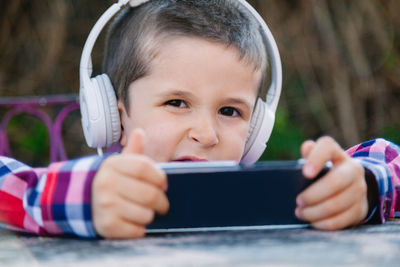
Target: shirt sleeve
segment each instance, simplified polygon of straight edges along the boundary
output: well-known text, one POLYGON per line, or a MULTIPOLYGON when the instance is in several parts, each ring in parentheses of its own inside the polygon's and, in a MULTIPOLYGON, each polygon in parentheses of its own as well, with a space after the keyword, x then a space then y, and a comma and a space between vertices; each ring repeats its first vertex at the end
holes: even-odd
POLYGON ((355 146, 346 151, 348 154, 359 161, 366 170, 376 181, 375 185, 377 190, 378 200, 376 207, 372 207, 372 213, 368 216, 368 220, 373 217, 377 217, 379 222, 384 223, 388 218, 400 217, 400 147, 393 143, 384 139, 379 138, 374 140, 368 141, 355 146))
POLYGON ((16 231, 45 235, 74 235, 82 237, 96 237, 91 216, 91 184, 98 168, 106 156, 91 156, 68 161, 50 164, 47 168, 32 168, 14 159, 0 156, 0 226, 16 231))

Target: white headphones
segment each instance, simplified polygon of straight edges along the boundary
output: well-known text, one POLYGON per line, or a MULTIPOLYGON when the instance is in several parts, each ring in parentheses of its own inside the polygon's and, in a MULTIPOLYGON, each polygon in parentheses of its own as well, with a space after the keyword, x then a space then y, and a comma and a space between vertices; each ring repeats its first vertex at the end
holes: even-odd
MULTIPOLYGON (((107 147, 119 141, 121 130, 120 120, 115 93, 111 82, 108 76, 104 74, 91 78, 92 70, 92 66, 91 53, 95 42, 103 28, 114 15, 129 2, 130 6, 135 7, 151 0, 120 0, 115 3, 101 16, 92 29, 85 44, 82 54, 80 65, 80 103, 82 119, 82 126, 87 144, 91 147, 100 149, 103 147, 107 147)), ((263 33, 270 58, 271 74, 271 84, 267 93, 265 102, 259 97, 253 113, 247 138, 244 153, 241 161, 248 163, 256 162, 265 150, 267 142, 271 134, 273 127, 275 118, 275 114, 281 92, 282 82, 282 68, 280 56, 276 43, 266 23, 253 7, 244 0, 232 0, 236 1, 248 10, 259 23, 263 33)))

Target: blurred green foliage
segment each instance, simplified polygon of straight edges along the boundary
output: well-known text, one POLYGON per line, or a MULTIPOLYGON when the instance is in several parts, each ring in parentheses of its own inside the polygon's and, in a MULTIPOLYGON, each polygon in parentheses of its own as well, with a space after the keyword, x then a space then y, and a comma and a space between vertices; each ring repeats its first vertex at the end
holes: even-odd
POLYGON ((10 140, 10 147, 12 152, 12 156, 18 159, 22 159, 26 162, 35 166, 42 166, 49 162, 49 135, 45 125, 37 118, 26 114, 17 116, 10 120, 8 127, 8 137, 10 140))
POLYGON ((400 144, 400 125, 394 124, 390 125, 387 125, 384 129, 382 136, 384 138, 393 142, 397 144, 400 144))
POLYGON ((392 50, 387 57, 385 63, 385 67, 389 70, 387 71, 392 71, 396 69, 399 65, 399 56, 396 52, 395 50, 392 50))
POLYGON ((260 160, 294 160, 300 158, 300 144, 304 141, 305 137, 304 133, 302 133, 301 128, 292 121, 290 120, 286 111, 281 109, 277 110, 274 128, 270 138, 267 144, 267 148, 260 160))

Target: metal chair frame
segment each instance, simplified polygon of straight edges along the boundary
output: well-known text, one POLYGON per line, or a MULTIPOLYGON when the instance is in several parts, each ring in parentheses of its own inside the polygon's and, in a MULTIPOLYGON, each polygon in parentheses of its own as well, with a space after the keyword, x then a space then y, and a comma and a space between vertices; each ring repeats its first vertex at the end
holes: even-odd
POLYGON ((49 134, 50 150, 50 162, 61 161, 65 160, 68 158, 65 150, 61 131, 63 123, 70 113, 79 109, 79 97, 76 95, 56 95, 52 96, 43 96, 21 97, 0 97, 0 108, 3 108, 7 110, 0 122, 0 155, 11 156, 9 141, 7 134, 8 125, 11 119, 20 114, 28 114, 36 117, 43 122, 46 127, 49 134), (61 106, 61 109, 53 121, 50 117, 43 109, 52 106, 61 106))

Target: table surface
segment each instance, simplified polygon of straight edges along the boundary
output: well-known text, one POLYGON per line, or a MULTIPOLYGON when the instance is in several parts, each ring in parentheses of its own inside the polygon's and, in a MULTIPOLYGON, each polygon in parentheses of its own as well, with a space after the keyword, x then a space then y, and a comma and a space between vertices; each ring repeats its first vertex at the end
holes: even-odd
POLYGON ((62 266, 115 266, 178 266, 243 266, 288 265, 305 266, 320 265, 384 266, 389 265, 397 267, 400 263, 400 220, 394 220, 382 225, 367 225, 348 230, 330 232, 320 231, 308 228, 228 231, 150 235, 141 239, 119 241, 27 236, 17 234, 4 230, 0 230, 0 266, 62 266))

